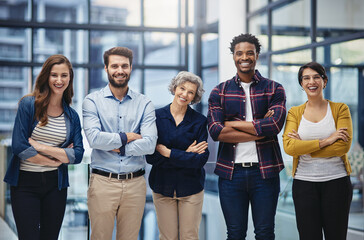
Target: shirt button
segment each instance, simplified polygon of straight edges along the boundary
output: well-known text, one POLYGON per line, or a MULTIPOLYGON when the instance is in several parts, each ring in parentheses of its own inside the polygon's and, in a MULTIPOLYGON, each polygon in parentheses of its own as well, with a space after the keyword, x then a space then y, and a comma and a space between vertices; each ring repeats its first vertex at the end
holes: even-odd
POLYGON ((123 117, 119 116, 120 119, 123 117))
POLYGON ((243 116, 244 120, 246 116, 243 116))
POLYGON ((245 100, 242 101, 245 102, 245 100))

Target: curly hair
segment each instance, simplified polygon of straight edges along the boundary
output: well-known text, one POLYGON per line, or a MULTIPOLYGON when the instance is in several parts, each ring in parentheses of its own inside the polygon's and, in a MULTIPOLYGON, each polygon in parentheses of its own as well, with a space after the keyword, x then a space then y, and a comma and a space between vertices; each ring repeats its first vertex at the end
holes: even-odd
POLYGON ((200 77, 190 72, 185 71, 181 71, 173 78, 169 86, 169 90, 173 96, 175 93, 176 87, 186 82, 189 82, 194 84, 197 86, 197 90, 194 98, 191 102, 191 104, 199 103, 201 100, 202 96, 204 92, 203 85, 203 83, 200 77))
POLYGON ((257 54, 259 54, 261 49, 261 45, 259 41, 254 35, 247 33, 245 34, 241 34, 233 38, 231 43, 230 44, 230 50, 233 55, 235 48, 235 46, 239 43, 244 42, 248 42, 255 45, 256 50, 257 54))

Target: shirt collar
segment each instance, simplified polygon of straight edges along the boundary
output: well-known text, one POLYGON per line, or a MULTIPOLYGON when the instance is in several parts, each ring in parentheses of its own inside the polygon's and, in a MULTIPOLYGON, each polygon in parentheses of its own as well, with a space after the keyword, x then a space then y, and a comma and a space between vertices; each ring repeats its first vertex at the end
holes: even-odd
MULTIPOLYGON (((258 84, 262 77, 259 71, 257 70, 255 70, 255 73, 252 78, 253 85, 256 84, 258 84)), ((239 86, 240 86, 240 79, 237 73, 236 76, 234 78, 235 83, 239 86)))
MULTIPOLYGON (((110 86, 109 88, 109 84, 108 84, 104 87, 103 92, 104 98, 108 98, 109 97, 114 98, 116 99, 111 91, 110 86)), ((134 96, 135 98, 135 92, 133 91, 128 87, 128 90, 126 96, 123 98, 128 99, 128 98, 133 99, 134 96)))
MULTIPOLYGON (((162 108, 162 111, 161 111, 159 116, 162 118, 165 118, 170 119, 174 121, 174 119, 170 111, 170 107, 171 103, 162 108)), ((193 118, 193 109, 189 106, 187 106, 187 110, 184 117, 183 121, 185 121, 192 122, 193 118)))

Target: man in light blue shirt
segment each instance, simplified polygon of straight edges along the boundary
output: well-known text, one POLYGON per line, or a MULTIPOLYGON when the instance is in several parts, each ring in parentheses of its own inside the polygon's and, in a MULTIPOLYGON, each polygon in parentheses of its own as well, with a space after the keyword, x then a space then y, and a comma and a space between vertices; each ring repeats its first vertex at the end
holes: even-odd
POLYGON ((155 121, 155 110, 153 105, 147 97, 128 88, 128 83, 132 69, 133 52, 129 49, 122 47, 114 47, 104 52, 105 70, 108 76, 109 84, 100 90, 87 95, 83 103, 83 126, 89 144, 92 149, 91 160, 92 171, 88 193, 88 206, 91 223, 91 240, 104 240, 111 239, 116 217, 117 239, 124 239, 137 240, 146 198, 146 185, 144 177, 145 155, 154 153, 157 139, 157 131, 155 121))

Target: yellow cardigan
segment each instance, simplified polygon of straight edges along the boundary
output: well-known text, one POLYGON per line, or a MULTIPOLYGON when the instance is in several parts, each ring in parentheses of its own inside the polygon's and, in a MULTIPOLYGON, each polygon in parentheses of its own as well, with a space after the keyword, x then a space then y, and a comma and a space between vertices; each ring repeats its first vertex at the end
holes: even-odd
POLYGON ((350 164, 348 160, 347 153, 350 148, 352 140, 352 134, 353 134, 351 117, 349 107, 343 103, 337 103, 329 101, 335 123, 336 129, 342 128, 346 127, 349 135, 348 143, 342 140, 338 140, 333 144, 320 149, 319 144, 319 139, 313 140, 297 140, 287 136, 293 129, 297 131, 303 114, 306 107, 306 103, 299 106, 292 107, 289 111, 287 116, 285 128, 283 136, 283 144, 285 152, 289 155, 293 156, 293 161, 292 176, 294 176, 297 168, 299 157, 300 155, 309 154, 313 157, 320 157, 324 158, 338 156, 342 158, 348 175, 352 172, 350 164))

